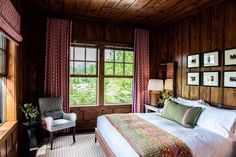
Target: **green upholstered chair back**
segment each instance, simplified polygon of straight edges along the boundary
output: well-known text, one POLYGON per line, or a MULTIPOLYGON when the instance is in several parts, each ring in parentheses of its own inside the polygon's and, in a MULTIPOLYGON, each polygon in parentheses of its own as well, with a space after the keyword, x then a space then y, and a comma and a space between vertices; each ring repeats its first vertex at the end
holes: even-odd
POLYGON ((39 107, 41 115, 42 116, 46 116, 44 115, 45 113, 46 112, 54 111, 58 110, 62 110, 62 108, 63 98, 61 97, 52 97, 54 98, 49 97, 47 98, 39 98, 39 107))

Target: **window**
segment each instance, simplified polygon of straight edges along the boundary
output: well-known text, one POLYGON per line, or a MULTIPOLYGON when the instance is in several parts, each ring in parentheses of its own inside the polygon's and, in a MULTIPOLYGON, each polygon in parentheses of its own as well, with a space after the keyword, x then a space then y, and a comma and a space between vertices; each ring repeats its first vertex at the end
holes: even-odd
POLYGON ((98 49, 94 47, 71 47, 70 58, 70 104, 73 105, 85 105, 96 104, 97 102, 97 87, 98 67, 97 69, 98 61, 98 49))
POLYGON ((109 49, 105 49, 105 64, 104 69, 105 69, 104 90, 105 90, 104 97, 105 98, 104 103, 107 104, 118 104, 131 103, 132 101, 132 90, 133 70, 133 53, 132 51, 120 50, 109 49))
POLYGON ((129 50, 106 48, 91 47, 81 46, 72 46, 70 54, 70 106, 80 105, 115 104, 131 104, 132 100, 132 92, 133 70, 133 51, 129 50))
POLYGON ((5 120, 5 114, 6 112, 5 113, 6 105, 6 61, 7 45, 6 47, 7 40, 4 36, 0 34, 0 123, 4 122, 5 120))

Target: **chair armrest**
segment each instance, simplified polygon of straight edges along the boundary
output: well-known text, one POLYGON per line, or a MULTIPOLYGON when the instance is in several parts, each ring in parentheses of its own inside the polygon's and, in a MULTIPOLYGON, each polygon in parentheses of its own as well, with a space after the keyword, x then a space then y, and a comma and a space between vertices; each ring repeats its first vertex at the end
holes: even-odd
POLYGON ((63 119, 71 120, 72 121, 76 121, 77 117, 78 116, 74 113, 64 113, 63 111, 63 119))
POLYGON ((53 118, 51 117, 41 117, 42 127, 46 129, 46 130, 50 130, 51 126, 52 126, 53 118))

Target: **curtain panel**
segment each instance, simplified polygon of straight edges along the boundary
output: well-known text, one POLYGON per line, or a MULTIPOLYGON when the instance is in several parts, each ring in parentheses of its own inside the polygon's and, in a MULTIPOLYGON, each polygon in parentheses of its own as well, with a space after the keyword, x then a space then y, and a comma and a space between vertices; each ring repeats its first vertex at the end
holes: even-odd
POLYGON ((1 33, 17 42, 23 41, 22 40, 22 38, 20 34, 20 16, 10 1, 11 0, 0 0, 0 33, 1 33))
POLYGON ((136 113, 143 112, 144 112, 144 104, 149 102, 148 84, 149 76, 149 31, 147 30, 139 29, 135 29, 135 44, 134 42, 135 56, 134 74, 133 91, 133 95, 132 112, 136 113))
POLYGON ((50 97, 58 97, 62 96, 63 98, 63 111, 65 112, 69 112, 70 108, 69 107, 69 59, 71 39, 72 23, 70 20, 66 20, 49 18, 47 20, 46 43, 45 67, 44 93, 45 96, 50 97))

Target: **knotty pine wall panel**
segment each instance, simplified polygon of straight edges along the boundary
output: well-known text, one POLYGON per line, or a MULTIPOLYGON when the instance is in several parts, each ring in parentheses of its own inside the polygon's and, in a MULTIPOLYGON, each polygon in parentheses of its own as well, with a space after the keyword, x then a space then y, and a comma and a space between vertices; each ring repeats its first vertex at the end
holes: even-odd
POLYGON ((236 66, 223 66, 223 49, 236 48, 236 1, 232 0, 228 0, 204 10, 195 15, 186 18, 171 25, 154 28, 151 31, 152 37, 150 41, 150 72, 156 71, 152 74, 151 73, 152 78, 158 78, 160 74, 157 63, 170 62, 174 61, 178 63, 177 67, 176 94, 179 96, 191 99, 202 99, 214 105, 220 104, 236 108, 236 88, 223 88, 223 70, 236 70, 236 66), (220 87, 206 87, 201 85, 199 86, 190 86, 186 84, 186 78, 187 72, 202 72, 205 71, 218 71, 221 73, 220 78, 220 87), (205 52, 214 51, 219 49, 220 53, 220 65, 219 67, 195 68, 187 68, 187 56, 191 54, 195 54, 199 53, 202 54, 205 52))
POLYGON ((131 111, 131 105, 115 105, 113 106, 96 106, 78 107, 71 107, 71 112, 73 112, 77 114, 78 115, 77 124, 77 130, 80 131, 93 129, 96 127, 97 117, 101 115, 115 113, 130 113, 131 111))

